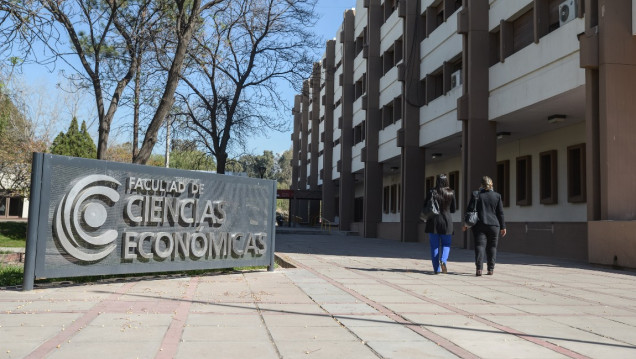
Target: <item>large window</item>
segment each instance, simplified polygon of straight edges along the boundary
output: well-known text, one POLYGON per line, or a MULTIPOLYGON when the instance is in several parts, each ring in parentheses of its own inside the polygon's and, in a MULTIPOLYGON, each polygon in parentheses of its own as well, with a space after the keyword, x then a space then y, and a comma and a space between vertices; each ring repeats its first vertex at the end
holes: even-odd
POLYGON ((531 9, 512 22, 512 26, 513 30, 513 53, 516 52, 529 45, 534 42, 534 30, 533 23, 534 11, 531 9))
POLYGON ((459 197, 459 171, 451 171, 453 172, 449 172, 448 176, 449 186, 455 193, 455 205, 457 209, 457 204, 457 200, 459 197))
POLYGON ((557 150, 552 150, 550 151, 542 152, 539 157, 540 165, 540 204, 558 204, 557 155, 557 150))
POLYGON ((532 204, 532 180, 531 182, 532 175, 531 156, 526 156, 518 157, 516 160, 516 204, 520 206, 528 206, 532 204))
POLYGON ((568 183, 568 201, 572 203, 581 203, 586 201, 586 158, 585 143, 571 146, 567 147, 567 161, 568 173, 567 177, 568 183))
POLYGON ((23 198, 19 197, 4 197, 0 196, 0 218, 22 218, 23 206, 23 198))
POLYGON ((495 181, 495 189, 502 197, 503 207, 509 207, 510 199, 509 201, 510 194, 509 196, 510 191, 509 168, 510 161, 506 160, 497 162, 497 169, 495 181))
POLYGON ((426 177, 425 182, 425 191, 427 195, 429 191, 434 188, 434 176, 429 176, 431 177, 426 177))
POLYGON ((358 197, 354 199, 354 221, 357 222, 361 222, 363 221, 364 203, 364 198, 362 197, 358 197))

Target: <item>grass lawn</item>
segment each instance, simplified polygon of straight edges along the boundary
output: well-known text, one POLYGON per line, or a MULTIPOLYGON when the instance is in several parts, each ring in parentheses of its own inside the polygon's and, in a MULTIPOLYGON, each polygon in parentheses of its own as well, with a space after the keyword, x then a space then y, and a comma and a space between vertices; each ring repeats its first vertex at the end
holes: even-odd
POLYGON ((26 241, 27 222, 0 222, 0 247, 25 247, 26 241))

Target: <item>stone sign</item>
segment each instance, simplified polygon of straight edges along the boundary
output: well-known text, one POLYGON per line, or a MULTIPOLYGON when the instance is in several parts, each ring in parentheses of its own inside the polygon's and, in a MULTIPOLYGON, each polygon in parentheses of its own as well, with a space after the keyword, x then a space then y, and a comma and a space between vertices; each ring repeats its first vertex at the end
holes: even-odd
POLYGON ((268 266, 271 271, 274 267, 274 224, 276 189, 276 181, 221 175, 212 173, 126 164, 37 153, 34 155, 24 280, 24 290, 32 289, 34 279, 94 275, 156 272, 201 269, 228 268, 240 266, 268 266))

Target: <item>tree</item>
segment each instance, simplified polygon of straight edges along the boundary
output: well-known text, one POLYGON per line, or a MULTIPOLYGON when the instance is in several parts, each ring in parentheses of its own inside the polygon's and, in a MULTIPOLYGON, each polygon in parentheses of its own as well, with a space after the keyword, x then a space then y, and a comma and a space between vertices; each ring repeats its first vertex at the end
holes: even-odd
POLYGON ((96 103, 99 125, 97 158, 106 158, 110 129, 124 91, 139 68, 143 51, 138 51, 148 43, 148 38, 159 33, 170 37, 165 39, 156 58, 162 57, 170 64, 166 67, 161 98, 145 132, 145 137, 138 154, 133 160, 137 163, 146 163, 157 140, 157 134, 174 101, 174 95, 185 56, 193 34, 202 24, 204 12, 227 0, 210 0, 204 3, 200 0, 175 0, 171 1, 141 0, 123 0, 67 1, 37 0, 28 1, 0 0, 0 33, 7 39, 0 44, 0 48, 10 49, 14 46, 20 46, 19 51, 33 55, 32 49, 38 43, 43 44, 51 55, 44 59, 34 58, 39 64, 53 63, 60 59, 68 63, 75 71, 72 75, 79 85, 88 86, 92 89, 96 103), (74 67, 75 63, 69 56, 73 56, 75 61, 79 61, 79 68, 74 67))
POLYGON ((197 148, 195 141, 175 140, 172 144, 170 155, 170 160, 169 167, 174 168, 191 170, 214 171, 216 168, 213 158, 197 148))
POLYGON ((288 125, 283 114, 287 107, 279 95, 280 84, 286 81, 294 86, 310 73, 318 44, 317 38, 309 30, 316 17, 314 10, 316 0, 238 0, 229 2, 222 13, 218 14, 204 29, 196 34, 193 41, 195 49, 190 52, 182 79, 186 85, 176 93, 180 113, 186 116, 188 125, 199 137, 206 148, 216 159, 218 173, 225 173, 229 153, 232 149, 243 148, 251 135, 264 133, 265 129, 286 130, 288 125))
POLYGON ((112 161, 126 163, 132 163, 132 144, 129 142, 125 142, 127 143, 114 144, 108 147, 105 158, 102 159, 112 161))
POLYGON ((292 173, 292 167, 291 163, 293 156, 293 149, 291 148, 283 152, 276 160, 278 167, 277 175, 276 179, 278 183, 279 188, 289 189, 291 187, 292 173))
POLYGON ((31 169, 32 152, 43 152, 46 148, 46 142, 36 136, 32 125, 23 112, 16 105, 7 91, 4 82, 0 81, 0 191, 5 195, 20 195, 25 196, 29 193, 31 169))
POLYGON ((61 155, 85 158, 95 158, 97 150, 95 145, 92 139, 88 133, 85 121, 82 121, 82 126, 80 131, 78 128, 77 120, 74 116, 66 133, 60 132, 53 142, 50 149, 51 153, 61 155))

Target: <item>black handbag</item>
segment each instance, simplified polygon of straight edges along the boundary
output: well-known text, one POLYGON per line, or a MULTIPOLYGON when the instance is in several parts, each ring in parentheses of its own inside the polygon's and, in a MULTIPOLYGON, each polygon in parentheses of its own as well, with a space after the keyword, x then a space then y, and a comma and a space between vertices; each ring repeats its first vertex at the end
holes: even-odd
POLYGON ((471 210, 467 210, 464 216, 464 222, 467 227, 471 227, 475 225, 476 225, 479 220, 477 209, 478 193, 480 192, 474 191, 473 194, 474 204, 472 209, 471 210))
POLYGON ((420 215, 420 219, 424 221, 440 213, 439 206, 439 204, 432 191, 431 191, 427 200, 423 207, 420 215))

